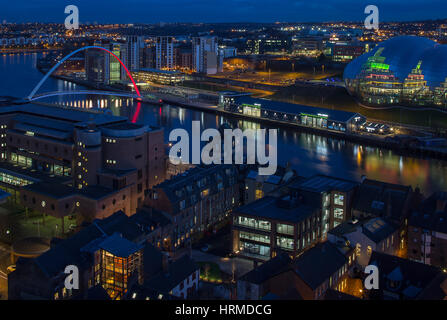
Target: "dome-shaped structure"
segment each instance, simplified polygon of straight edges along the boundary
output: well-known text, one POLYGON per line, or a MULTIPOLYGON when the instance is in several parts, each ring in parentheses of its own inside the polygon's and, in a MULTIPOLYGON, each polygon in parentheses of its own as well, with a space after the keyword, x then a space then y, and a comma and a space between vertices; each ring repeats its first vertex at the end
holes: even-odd
POLYGON ((408 105, 435 105, 447 107, 446 91, 447 65, 447 46, 438 44, 427 38, 412 36, 399 36, 380 43, 374 49, 354 60, 345 68, 344 78, 348 91, 359 98, 362 102, 373 105, 403 104, 408 105))

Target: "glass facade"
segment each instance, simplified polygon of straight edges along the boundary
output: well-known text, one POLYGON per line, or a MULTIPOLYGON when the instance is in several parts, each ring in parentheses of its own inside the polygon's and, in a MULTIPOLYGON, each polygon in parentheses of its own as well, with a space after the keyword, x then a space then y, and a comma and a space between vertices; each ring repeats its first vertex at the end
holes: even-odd
POLYGON ((270 242, 270 237, 266 235, 262 235, 253 233, 245 232, 241 231, 239 235, 240 239, 248 240, 265 243, 269 244, 270 242))
POLYGON ((294 249, 294 239, 289 237, 285 237, 279 236, 277 238, 277 246, 283 249, 292 250, 294 249))
POLYGON ((353 61, 345 68, 344 77, 346 86, 350 93, 358 97, 364 103, 372 105, 391 105, 432 106, 447 107, 447 66, 444 62, 447 51, 447 45, 439 45, 435 42, 426 38, 411 36, 400 36, 380 43, 374 49, 353 61))
POLYGON ((270 257, 270 248, 271 247, 262 245, 250 243, 249 242, 241 241, 240 244, 240 249, 242 252, 248 256, 252 256, 262 258, 269 259, 270 257))
MULTIPOLYGON (((109 83, 116 83, 121 81, 121 66, 118 60, 116 59, 110 58, 110 66, 109 83)), ((119 44, 114 44, 112 50, 113 54, 114 54, 119 58, 121 59, 121 48, 119 44)))
POLYGON ((133 275, 133 273, 139 269, 141 264, 141 252, 137 252, 125 258, 116 256, 104 250, 101 250, 102 265, 101 272, 101 281, 103 286, 107 291, 109 295, 112 299, 121 299, 127 290, 128 281, 129 277, 133 275))
POLYGON ((278 223, 277 226, 277 232, 282 234, 286 234, 293 235, 294 233, 294 226, 292 225, 278 223))
POLYGON ((255 229, 269 231, 271 230, 271 223, 268 221, 255 219, 253 218, 248 218, 239 216, 235 218, 235 224, 237 225, 255 229))

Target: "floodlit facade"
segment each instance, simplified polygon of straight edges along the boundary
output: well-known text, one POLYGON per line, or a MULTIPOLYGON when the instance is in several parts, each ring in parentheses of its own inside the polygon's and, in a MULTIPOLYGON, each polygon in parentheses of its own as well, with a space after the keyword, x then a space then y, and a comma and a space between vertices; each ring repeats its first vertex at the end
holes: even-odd
POLYGON ((413 36, 399 36, 383 42, 378 45, 372 50, 351 62, 345 69, 344 78, 348 91, 353 95, 359 98, 362 103, 379 106, 384 105, 435 106, 447 108, 447 62, 445 58, 447 54, 447 45, 440 45, 430 39, 413 36))

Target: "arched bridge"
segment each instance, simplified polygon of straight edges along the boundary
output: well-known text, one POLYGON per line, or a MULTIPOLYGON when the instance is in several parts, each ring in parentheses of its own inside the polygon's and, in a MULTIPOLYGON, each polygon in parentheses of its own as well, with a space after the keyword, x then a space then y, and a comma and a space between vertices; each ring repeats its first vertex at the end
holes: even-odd
MULTIPOLYGON (((142 97, 138 88, 130 72, 123 62, 117 57, 114 53, 107 49, 99 46, 85 46, 74 51, 69 54, 62 59, 48 71, 27 97, 24 99, 28 101, 33 101, 39 99, 47 97, 74 94, 88 94, 103 95, 120 96, 141 99, 142 97), (58 67, 67 60, 71 57, 79 52, 89 49, 95 49, 104 51, 108 53, 116 59, 125 70, 135 89, 135 93, 114 92, 104 91, 89 90, 71 91, 49 92, 36 95, 36 93, 40 88, 43 84, 58 67)), ((137 105, 137 108, 132 118, 131 122, 136 122, 141 108, 141 104, 140 101, 137 105)))
POLYGON ((142 97, 137 86, 130 72, 123 62, 117 57, 114 53, 107 49, 99 46, 85 46, 74 51, 69 54, 62 59, 54 66, 49 70, 41 80, 35 87, 31 92, 26 99, 30 101, 32 100, 36 93, 42 85, 57 68, 63 63, 71 57, 79 52, 89 49, 96 49, 104 51, 108 53, 116 59, 118 60, 121 65, 125 70, 134 87, 136 93, 138 97, 142 97))
POLYGON ((109 91, 91 90, 79 90, 75 91, 56 91, 43 93, 39 94, 35 94, 33 97, 28 99, 30 101, 34 101, 40 99, 56 96, 71 95, 78 95, 91 94, 98 95, 117 96, 121 97, 138 98, 142 98, 142 97, 134 93, 116 92, 109 91))

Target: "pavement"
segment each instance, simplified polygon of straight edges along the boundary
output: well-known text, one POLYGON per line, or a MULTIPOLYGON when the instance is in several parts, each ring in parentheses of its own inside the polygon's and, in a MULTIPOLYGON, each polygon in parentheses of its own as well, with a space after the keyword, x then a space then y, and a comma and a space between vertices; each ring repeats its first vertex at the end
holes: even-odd
POLYGON ((197 250, 192 250, 192 258, 197 262, 211 262, 215 263, 219 266, 222 271, 232 276, 234 270, 235 278, 238 278, 248 272, 252 270, 254 266, 252 261, 236 257, 232 258, 218 256, 197 250))

